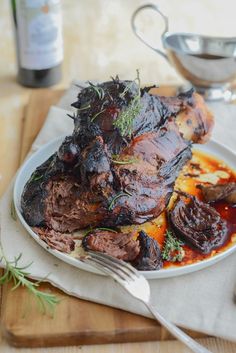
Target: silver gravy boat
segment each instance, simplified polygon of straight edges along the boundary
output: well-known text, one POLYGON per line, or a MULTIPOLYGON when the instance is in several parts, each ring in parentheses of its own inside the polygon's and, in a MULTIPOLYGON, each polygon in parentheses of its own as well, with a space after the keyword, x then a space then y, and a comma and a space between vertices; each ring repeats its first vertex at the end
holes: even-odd
POLYGON ((131 20, 132 29, 137 37, 145 44, 166 59, 178 72, 181 76, 192 84, 199 93, 203 94, 204 98, 208 100, 224 99, 227 100, 235 99, 235 95, 231 92, 230 87, 232 82, 236 77, 236 38, 228 38, 212 37, 194 34, 184 33, 170 33, 168 19, 159 9, 155 4, 147 4, 138 8, 134 13, 131 20), (165 27, 164 31, 161 36, 162 42, 165 52, 149 44, 142 33, 138 29, 136 23, 137 15, 147 9, 151 9, 159 13, 164 21, 165 27))

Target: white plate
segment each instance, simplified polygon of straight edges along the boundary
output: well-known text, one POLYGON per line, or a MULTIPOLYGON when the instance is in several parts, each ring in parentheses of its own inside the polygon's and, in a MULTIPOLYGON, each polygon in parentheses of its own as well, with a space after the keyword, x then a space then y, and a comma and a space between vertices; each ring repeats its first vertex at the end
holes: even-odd
MULTIPOLYGON (((46 250, 63 261, 83 270, 102 274, 88 265, 74 258, 67 254, 62 253, 56 250, 49 248, 45 242, 41 240, 38 236, 25 221, 21 213, 21 209, 20 204, 21 196, 24 186, 30 177, 33 171, 53 154, 58 149, 64 138, 64 136, 52 141, 42 147, 25 162, 18 173, 14 187, 14 201, 17 214, 21 223, 33 238, 46 250)), ((180 267, 173 267, 156 271, 141 271, 147 279, 151 279, 172 277, 196 271, 212 265, 229 255, 236 250, 236 244, 226 250, 212 257, 197 263, 180 267)), ((196 148, 201 151, 208 153, 222 160, 234 170, 236 170, 236 155, 224 146, 212 141, 211 141, 204 145, 197 145, 196 148)))

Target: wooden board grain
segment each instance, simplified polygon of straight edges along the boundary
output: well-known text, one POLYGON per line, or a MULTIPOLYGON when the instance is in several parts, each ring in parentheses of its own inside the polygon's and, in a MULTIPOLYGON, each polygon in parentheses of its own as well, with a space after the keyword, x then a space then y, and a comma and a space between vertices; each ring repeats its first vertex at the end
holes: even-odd
MULTIPOLYGON (((61 301, 57 308, 53 318, 42 314, 38 311, 37 307, 25 288, 19 288, 15 291, 11 291, 11 285, 4 286, 2 298, 2 327, 3 333, 9 344, 19 347, 34 347, 59 346, 89 344, 99 344, 121 342, 133 342, 159 340, 166 340, 171 338, 168 332, 160 326, 156 321, 132 314, 127 312, 82 300, 69 296, 48 284, 43 284, 39 287, 43 290, 49 291, 60 297, 61 301)), ((42 125, 50 106, 55 103, 61 96, 63 92, 54 90, 45 89, 35 91, 31 96, 26 112, 24 123, 22 144, 21 151, 21 160, 23 160, 42 125)), ((161 92, 158 88, 159 93, 164 94, 173 93, 174 89, 170 89, 166 86, 161 92)), ((191 332, 192 337, 200 337, 204 336, 197 333, 191 332)))

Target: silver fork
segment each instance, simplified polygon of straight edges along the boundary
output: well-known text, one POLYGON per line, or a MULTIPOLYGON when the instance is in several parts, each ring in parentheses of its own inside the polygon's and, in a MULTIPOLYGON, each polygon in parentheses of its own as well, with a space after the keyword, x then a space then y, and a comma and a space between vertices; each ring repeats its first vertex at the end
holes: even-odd
POLYGON ((110 276, 122 286, 129 293, 135 298, 143 302, 158 322, 168 330, 171 334, 188 347, 195 353, 212 353, 207 349, 194 340, 172 323, 165 319, 152 305, 150 301, 150 289, 148 281, 133 267, 129 264, 121 260, 119 260, 103 253, 100 253, 92 251, 88 251, 88 256, 81 258, 81 262, 82 261, 110 276))

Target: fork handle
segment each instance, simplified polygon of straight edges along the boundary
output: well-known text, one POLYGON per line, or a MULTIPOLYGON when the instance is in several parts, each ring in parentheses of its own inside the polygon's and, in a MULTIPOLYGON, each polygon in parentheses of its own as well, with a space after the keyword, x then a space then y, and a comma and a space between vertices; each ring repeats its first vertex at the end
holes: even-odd
POLYGON ((201 345, 185 333, 175 325, 165 319, 153 306, 149 303, 144 302, 144 303, 160 324, 166 328, 169 332, 193 351, 193 352, 198 353, 213 353, 201 345))

